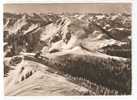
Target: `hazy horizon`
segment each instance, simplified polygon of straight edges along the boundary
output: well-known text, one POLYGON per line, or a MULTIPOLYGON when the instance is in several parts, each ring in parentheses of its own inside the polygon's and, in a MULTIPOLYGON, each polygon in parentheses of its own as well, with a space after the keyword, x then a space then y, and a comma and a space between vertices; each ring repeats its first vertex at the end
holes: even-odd
POLYGON ((79 4, 81 3, 75 4, 74 3, 72 4, 69 3, 63 4, 58 3, 60 4, 31 4, 25 3, 27 4, 23 3, 25 4, 4 4, 4 12, 15 13, 113 13, 111 12, 116 13, 131 13, 131 3, 112 3, 114 4, 106 3, 107 4, 99 3, 91 3, 83 4, 85 3, 79 4))

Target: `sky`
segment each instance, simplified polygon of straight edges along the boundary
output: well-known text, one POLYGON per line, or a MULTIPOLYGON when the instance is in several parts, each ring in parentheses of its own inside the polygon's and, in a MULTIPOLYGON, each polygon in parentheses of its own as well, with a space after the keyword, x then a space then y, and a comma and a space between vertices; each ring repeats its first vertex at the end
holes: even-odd
POLYGON ((81 3, 77 4, 62 4, 58 3, 54 4, 43 4, 43 3, 41 4, 37 3, 33 4, 23 3, 25 4, 21 3, 23 4, 4 4, 4 12, 19 13, 46 13, 50 12, 55 13, 63 13, 61 12, 74 13, 78 12, 85 13, 112 13, 110 12, 119 13, 123 12, 127 13, 131 13, 131 4, 129 3, 108 3, 104 4, 98 3, 99 4, 95 3, 91 3, 83 4, 85 3, 79 4, 81 3))

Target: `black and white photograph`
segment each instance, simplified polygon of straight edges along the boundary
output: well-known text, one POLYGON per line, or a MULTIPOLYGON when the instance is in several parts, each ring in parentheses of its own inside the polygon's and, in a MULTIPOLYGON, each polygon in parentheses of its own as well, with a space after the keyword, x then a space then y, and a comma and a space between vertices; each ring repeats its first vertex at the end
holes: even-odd
POLYGON ((9 3, 3 5, 3 49, 4 55, 3 59, 4 69, 4 95, 7 96, 104 96, 111 96, 132 95, 132 52, 132 5, 131 3, 14 3, 11 4, 9 3))

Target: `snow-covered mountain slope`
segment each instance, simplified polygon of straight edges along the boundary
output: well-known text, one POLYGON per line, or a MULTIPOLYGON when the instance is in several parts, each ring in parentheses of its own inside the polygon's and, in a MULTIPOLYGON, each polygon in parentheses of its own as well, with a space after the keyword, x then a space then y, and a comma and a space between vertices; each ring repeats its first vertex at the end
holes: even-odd
POLYGON ((5 95, 82 95, 89 94, 87 95, 118 94, 131 94, 131 30, 131 16, 124 14, 69 14, 36 14, 38 13, 30 14, 16 14, 4 13, 4 63, 5 95), (71 76, 74 80, 80 79, 80 81, 73 82, 68 80, 67 81, 65 75, 71 76), (79 90, 80 87, 78 83, 83 84, 83 80, 86 81, 85 85, 80 88, 83 88, 79 90), (97 84, 97 88, 93 89, 91 82, 97 84), (110 92, 114 90, 119 92, 110 92), (53 70, 48 71, 51 67, 53 70), (86 85, 89 81, 90 85, 86 85), (104 92, 101 91, 103 88, 104 92), (101 89, 96 89, 99 87, 101 89))
POLYGON ((41 96, 45 95, 49 96, 54 95, 83 95, 88 93, 88 89, 85 88, 75 84, 68 81, 63 77, 54 73, 48 73, 50 72, 46 71, 50 69, 46 66, 36 62, 32 61, 23 61, 19 64, 18 64, 16 68, 9 73, 9 77, 6 77, 5 80, 5 95, 12 96, 21 95, 19 96, 28 95, 37 95, 41 96))

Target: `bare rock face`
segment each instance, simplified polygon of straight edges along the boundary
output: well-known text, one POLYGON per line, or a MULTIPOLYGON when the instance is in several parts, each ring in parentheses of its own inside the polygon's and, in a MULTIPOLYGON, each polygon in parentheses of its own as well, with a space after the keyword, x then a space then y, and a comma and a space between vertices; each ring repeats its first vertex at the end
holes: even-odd
POLYGON ((27 14, 16 14, 4 13, 4 67, 5 95, 42 95, 40 96, 47 95, 101 95, 105 94, 109 95, 124 94, 131 94, 131 15, 117 14, 113 15, 101 14, 74 14, 70 15, 60 14, 37 14, 35 13, 31 15, 27 14), (68 80, 69 77, 72 80, 68 80), (91 84, 93 83, 97 86, 91 84))
POLYGON ((59 17, 56 15, 50 15, 44 16, 46 15, 40 15, 34 14, 31 16, 27 14, 16 15, 16 14, 5 13, 4 16, 4 42, 7 42, 8 47, 10 47, 10 50, 8 50, 6 56, 10 56, 17 55, 21 52, 33 52, 41 49, 40 45, 44 46, 41 43, 40 38, 41 34, 45 28, 45 26, 56 21, 59 17))

